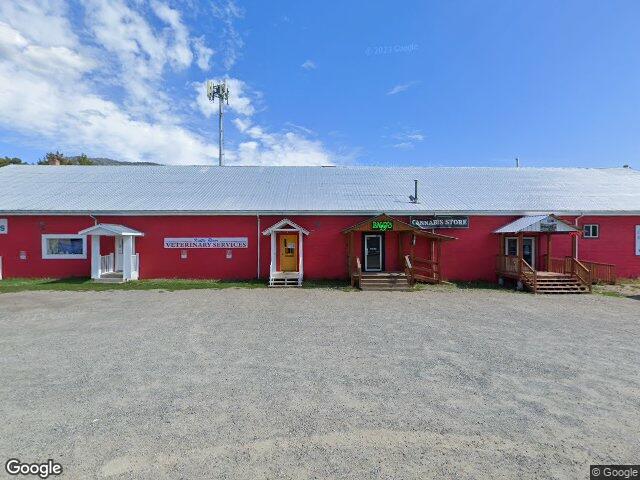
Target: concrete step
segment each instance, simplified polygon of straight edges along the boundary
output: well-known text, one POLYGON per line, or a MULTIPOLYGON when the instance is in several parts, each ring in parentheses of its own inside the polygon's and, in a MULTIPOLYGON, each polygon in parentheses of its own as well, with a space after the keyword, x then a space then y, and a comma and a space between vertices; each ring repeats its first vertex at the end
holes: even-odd
POLYGON ((102 277, 93 281, 96 283, 124 283, 124 280, 122 276, 118 277, 102 277))

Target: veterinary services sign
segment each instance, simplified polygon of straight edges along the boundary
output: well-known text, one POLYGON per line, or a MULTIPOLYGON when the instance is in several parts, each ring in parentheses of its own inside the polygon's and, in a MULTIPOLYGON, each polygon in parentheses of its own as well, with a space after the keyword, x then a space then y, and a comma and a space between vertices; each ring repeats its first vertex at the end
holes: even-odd
POLYGON ((195 248, 218 248, 222 249, 239 248, 248 248, 248 237, 189 237, 187 238, 164 238, 164 248, 178 248, 182 249, 195 248))
POLYGON ((469 228, 469 216, 433 216, 429 217, 411 217, 411 225, 425 230, 430 229, 455 228, 469 228))

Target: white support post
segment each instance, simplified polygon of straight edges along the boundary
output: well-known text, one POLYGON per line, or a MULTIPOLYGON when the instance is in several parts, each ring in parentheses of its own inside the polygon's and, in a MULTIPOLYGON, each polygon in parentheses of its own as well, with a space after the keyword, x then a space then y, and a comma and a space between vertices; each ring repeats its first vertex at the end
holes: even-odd
POLYGON ((100 278, 101 274, 100 239, 100 236, 95 235, 91 235, 91 278, 95 280, 100 278))
POLYGON ((271 235, 271 258, 270 273, 272 277, 273 275, 277 269, 276 264, 276 246, 277 248, 276 241, 276 232, 272 232, 271 235))
POLYGON ((302 285, 303 275, 303 239, 304 235, 302 231, 298 232, 299 240, 299 270, 298 285, 300 286, 302 285))
POLYGON ((133 236, 123 236, 123 280, 128 281, 132 279, 132 266, 133 244, 133 236))

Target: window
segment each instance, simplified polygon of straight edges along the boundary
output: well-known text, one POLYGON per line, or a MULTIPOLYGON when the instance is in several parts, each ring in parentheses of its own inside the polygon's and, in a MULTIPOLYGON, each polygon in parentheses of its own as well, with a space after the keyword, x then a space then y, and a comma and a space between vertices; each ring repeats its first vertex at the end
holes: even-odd
POLYGON ((284 255, 287 256, 294 256, 295 254, 295 243, 290 240, 285 238, 283 241, 284 255))
POLYGON ((599 225, 595 224, 590 224, 588 225, 584 225, 583 229, 584 237, 585 238, 598 238, 599 236, 599 225))
POLYGON ((57 234, 42 235, 42 259, 87 259, 86 248, 86 237, 79 235, 57 234))

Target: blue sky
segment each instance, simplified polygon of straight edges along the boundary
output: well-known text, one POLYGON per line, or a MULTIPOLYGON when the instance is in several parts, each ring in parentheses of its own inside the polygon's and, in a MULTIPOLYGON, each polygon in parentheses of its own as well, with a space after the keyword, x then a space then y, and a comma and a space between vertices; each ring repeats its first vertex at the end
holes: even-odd
POLYGON ((347 2, 253 1, 87 0, 80 2, 57 0, 4 0, 0 7, 0 155, 18 156, 33 163, 50 149, 134 161, 146 160, 172 164, 215 163, 217 159, 216 107, 206 102, 202 81, 227 78, 233 94, 225 126, 228 164, 291 164, 510 166, 517 155, 524 166, 640 166, 640 28, 640 2, 630 1, 523 1, 347 2))

